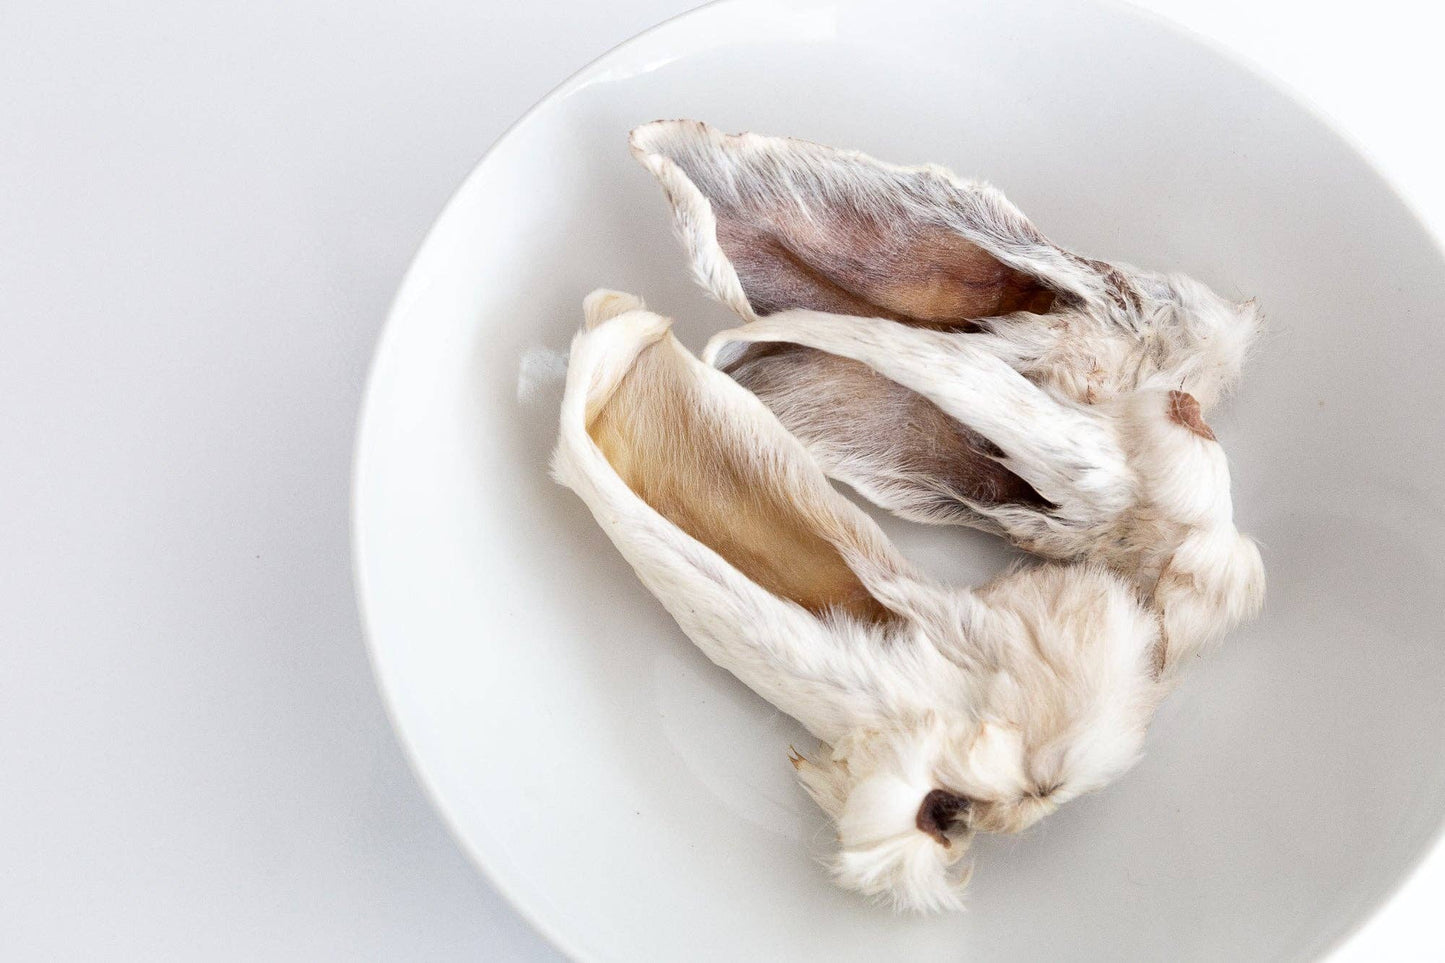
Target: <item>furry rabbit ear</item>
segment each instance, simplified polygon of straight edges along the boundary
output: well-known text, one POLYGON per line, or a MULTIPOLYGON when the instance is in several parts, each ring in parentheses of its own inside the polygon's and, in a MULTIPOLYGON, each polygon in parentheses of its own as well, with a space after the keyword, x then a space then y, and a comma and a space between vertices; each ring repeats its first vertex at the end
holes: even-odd
POLYGON ((924 522, 969 524, 1001 532, 1022 548, 1051 558, 1091 558, 1130 578, 1159 613, 1165 636, 1155 662, 1161 678, 1260 607, 1265 586, 1257 547, 1234 527, 1227 459, 1192 395, 1174 389, 1140 389, 1091 406, 1060 398, 1033 383, 979 343, 980 335, 930 330, 889 321, 800 310, 784 312, 714 336, 703 356, 753 391, 814 454, 825 471, 897 515, 924 522), (980 475, 966 459, 976 451, 1017 479, 1037 501, 996 499, 997 490, 979 490, 980 475), (806 352, 784 369, 757 351, 777 347, 806 352), (907 404, 877 405, 857 387, 873 384, 907 404), (829 380, 826 372, 844 366, 858 373, 849 380, 829 380), (957 440, 967 436, 983 440, 965 451, 957 440))
POLYGON ((868 706, 850 704, 828 680, 848 679, 861 670, 837 644, 837 632, 883 636, 899 621, 898 584, 915 578, 875 523, 833 489, 820 469, 763 404, 722 373, 700 363, 672 338, 669 321, 642 308, 640 300, 612 292, 595 292, 586 303, 588 326, 574 342, 553 469, 558 480, 577 491, 639 576, 708 655, 825 739, 870 716, 868 706), (824 682, 809 683, 824 668, 824 682))
MULTIPOLYGON (((585 304, 589 329, 574 339, 553 466, 555 477, 577 493, 641 579, 704 654, 827 743, 813 759, 795 758, 800 780, 834 821, 840 842, 833 873, 842 885, 916 910, 956 906, 965 875, 964 852, 974 831, 1022 831, 1059 803, 1119 775, 1136 756, 1157 690, 1148 661, 1159 638, 1158 624, 1117 577, 1094 565, 1051 565, 1013 571, 976 591, 944 588, 913 574, 868 516, 832 488, 819 465, 755 395, 684 351, 669 334, 669 323, 629 296, 599 291, 585 304)), ((892 324, 913 335, 941 336, 938 332, 892 324)), ((962 398, 944 394, 940 406, 951 410, 962 398)), ((750 326, 765 334, 778 318, 750 326)), ((1021 425, 1040 412, 1020 411, 1021 425)), ((990 423, 1006 439, 1010 428, 990 423)), ((861 360, 878 361, 860 346, 861 360)))
POLYGON ((1059 297, 1075 299, 1098 295, 1105 281, 1095 265, 1051 245, 1003 195, 985 184, 962 182, 941 167, 902 167, 882 163, 865 155, 788 138, 725 134, 699 121, 659 121, 636 128, 630 139, 632 153, 659 179, 672 206, 676 224, 701 284, 749 321, 790 307, 885 318, 931 327, 954 327, 972 320, 1023 311, 1045 313, 1059 297))
MULTIPOLYGON (((1070 537, 1092 532, 1132 503, 1132 474, 1115 435, 1095 412, 1057 400, 964 335, 923 329, 894 322, 801 310, 782 313, 714 336, 703 356, 753 392, 810 448, 825 470, 892 512, 916 521, 967 524, 1007 533, 1026 544, 1035 536, 1070 537), (795 352, 788 365, 777 364, 777 352, 795 352)), ((1026 547, 1064 558, 1078 553, 1080 544, 1058 545, 1040 542, 1026 547)))
MULTIPOLYGON (((961 180, 940 166, 891 166, 864 155, 794 139, 724 134, 700 122, 678 120, 649 123, 631 132, 631 151, 662 185, 696 277, 705 288, 749 322, 791 308, 888 319, 915 326, 978 332, 996 354, 1031 379, 1088 404, 1146 385, 1172 387, 1192 394, 1206 410, 1232 386, 1261 323, 1256 304, 1230 302, 1187 276, 1158 274, 1080 256, 1052 244, 998 191, 984 183, 961 180)), ((1004 501, 1022 493, 1015 478, 1000 474, 975 457, 973 467, 1004 501)), ((829 381, 868 387, 857 369, 831 366, 829 381)), ((785 360, 789 364, 806 353, 794 351, 785 360)))

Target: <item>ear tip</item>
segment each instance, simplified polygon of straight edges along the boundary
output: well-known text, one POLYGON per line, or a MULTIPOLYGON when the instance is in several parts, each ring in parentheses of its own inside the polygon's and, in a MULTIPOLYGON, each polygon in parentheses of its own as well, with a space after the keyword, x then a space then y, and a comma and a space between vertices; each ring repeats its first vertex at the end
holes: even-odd
POLYGON ((631 129, 628 136, 629 150, 639 158, 649 155, 669 155, 669 144, 679 141, 695 142, 724 136, 708 123, 699 120, 684 118, 662 118, 638 125, 631 129))
POLYGON ((629 133, 629 143, 636 149, 649 147, 654 141, 689 127, 706 130, 709 126, 700 121, 682 118, 659 118, 633 127, 629 133))
POLYGON ((635 155, 651 152, 651 142, 657 136, 659 129, 671 122, 664 120, 655 120, 635 126, 629 131, 628 138, 629 149, 635 155))
POLYGON ((586 327, 590 330, 613 318, 630 311, 646 309, 642 298, 628 293, 599 287, 587 295, 583 302, 583 310, 586 327))

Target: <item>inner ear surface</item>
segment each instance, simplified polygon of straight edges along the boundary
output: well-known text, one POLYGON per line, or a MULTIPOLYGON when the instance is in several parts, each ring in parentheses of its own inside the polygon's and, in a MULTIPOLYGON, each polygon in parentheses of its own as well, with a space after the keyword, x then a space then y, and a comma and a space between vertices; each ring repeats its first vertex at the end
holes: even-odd
POLYGON ((986 438, 948 415, 924 396, 883 376, 862 362, 784 341, 752 343, 721 369, 759 397, 794 435, 803 440, 832 474, 859 487, 885 507, 921 521, 977 522, 976 515, 965 502, 986 506, 1019 505, 1046 511, 1054 506, 1031 485, 995 459, 1005 454, 986 438))
POLYGON ((775 595, 789 599, 818 615, 834 609, 875 624, 893 621, 898 617, 875 599, 845 561, 837 547, 822 536, 796 504, 797 493, 788 491, 784 474, 769 459, 777 454, 731 420, 721 418, 694 374, 687 369, 674 346, 665 339, 644 349, 603 407, 589 421, 588 432, 623 481, 651 507, 696 540, 715 551, 756 584, 775 595))
POLYGON ((890 166, 861 154, 799 140, 750 134, 728 135, 697 121, 657 121, 635 129, 629 139, 634 153, 661 181, 684 235, 711 221, 712 239, 684 239, 699 269, 725 301, 733 297, 722 275, 735 273, 753 314, 761 316, 792 308, 807 308, 934 327, 1018 312, 1047 313, 1055 302, 1055 290, 1040 281, 1040 274, 1009 265, 1053 247, 1023 216, 985 186, 961 183, 940 168, 890 166), (731 264, 732 272, 721 272, 714 259, 719 254, 731 264))
POLYGON ((924 327, 953 327, 973 320, 1017 312, 1045 313, 1052 308, 1056 293, 1028 275, 1003 264, 978 245, 942 228, 899 221, 886 225, 843 202, 808 216, 788 208, 750 210, 716 202, 717 242, 733 265, 752 308, 761 316, 796 307, 867 317, 880 317, 924 327))

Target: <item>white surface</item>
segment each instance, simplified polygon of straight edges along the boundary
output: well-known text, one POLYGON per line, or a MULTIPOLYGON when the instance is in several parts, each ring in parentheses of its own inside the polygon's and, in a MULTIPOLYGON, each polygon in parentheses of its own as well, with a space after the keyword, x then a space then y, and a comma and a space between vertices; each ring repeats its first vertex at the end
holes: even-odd
MULTIPOLYGON (((585 959, 940 959, 1310 959, 1338 939, 1390 890, 1433 838, 1445 809, 1445 648, 1438 644, 1445 576, 1438 564, 1445 388, 1439 377, 1445 259, 1387 185, 1312 115, 1230 61, 1136 13, 1057 0, 1024 5, 915 0, 907 22, 888 3, 750 0, 714 6, 650 33, 590 67, 514 129, 462 188, 428 240, 399 296, 374 369, 357 462, 358 569, 380 675, 405 740, 458 835, 537 925, 585 959), (1267 614, 1200 666, 1157 718, 1144 763, 1106 792, 1072 804, 1024 839, 982 841, 967 914, 903 921, 836 890, 811 859, 827 851, 826 828, 783 760, 801 731, 691 649, 568 494, 542 482, 555 424, 555 397, 516 401, 517 363, 537 344, 563 349, 576 327, 580 296, 597 283, 644 293, 692 345, 733 320, 690 285, 656 187, 626 155, 623 131, 648 117, 690 115, 733 129, 786 132, 910 162, 929 159, 993 179, 1055 240, 1091 255, 1190 271, 1232 297, 1259 296, 1271 323, 1236 402, 1214 421, 1234 460, 1239 522, 1263 540, 1272 586, 1267 614)), ((953 581, 977 581, 998 559, 991 540, 895 523, 886 526, 905 554, 953 581)))
MULTIPOLYGON (((443 202, 492 139, 554 83, 605 48, 688 4, 619 0, 606 4, 347 4, 152 5, 129 11, 102 4, 7 5, 0 19, 0 557, 0 944, 7 959, 554 959, 466 863, 415 786, 379 710, 352 606, 346 524, 352 429, 364 366, 401 271, 443 202)), ((1354 5, 1155 0, 1148 4, 1211 32, 1284 74, 1356 134, 1439 226, 1445 224, 1434 116, 1442 69, 1420 4, 1378 0, 1363 19, 1354 5)), ((1441 904, 1445 867, 1436 867, 1362 935, 1355 959, 1430 958, 1445 954, 1445 927, 1406 925, 1441 904)))

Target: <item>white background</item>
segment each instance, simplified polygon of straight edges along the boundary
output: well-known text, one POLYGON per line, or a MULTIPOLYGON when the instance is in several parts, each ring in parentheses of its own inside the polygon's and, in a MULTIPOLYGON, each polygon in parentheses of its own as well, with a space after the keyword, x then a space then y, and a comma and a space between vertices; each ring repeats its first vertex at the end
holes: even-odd
MULTIPOLYGON (((355 416, 371 347, 407 261, 451 191, 504 128, 564 76, 624 38, 691 5, 677 0, 536 3, 160 3, 125 8, 96 2, 0 6, 0 958, 11 959, 556 959, 459 853, 416 786, 388 727, 366 660, 352 597, 348 540, 348 478, 355 416)), ((1349 133, 1439 231, 1445 222, 1438 116, 1444 68, 1427 6, 1398 0, 1344 5, 1264 0, 1150 0, 1144 5, 1208 34, 1283 79, 1349 133)), ((1445 956, 1445 923, 1417 928, 1445 891, 1445 868, 1433 866, 1351 947, 1354 960, 1445 956)))

